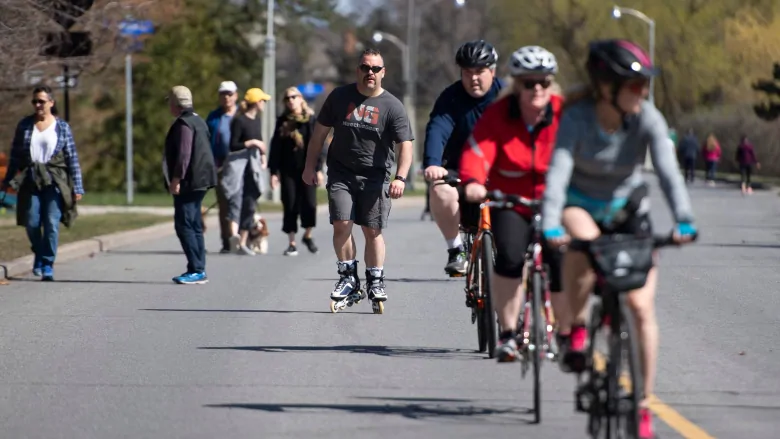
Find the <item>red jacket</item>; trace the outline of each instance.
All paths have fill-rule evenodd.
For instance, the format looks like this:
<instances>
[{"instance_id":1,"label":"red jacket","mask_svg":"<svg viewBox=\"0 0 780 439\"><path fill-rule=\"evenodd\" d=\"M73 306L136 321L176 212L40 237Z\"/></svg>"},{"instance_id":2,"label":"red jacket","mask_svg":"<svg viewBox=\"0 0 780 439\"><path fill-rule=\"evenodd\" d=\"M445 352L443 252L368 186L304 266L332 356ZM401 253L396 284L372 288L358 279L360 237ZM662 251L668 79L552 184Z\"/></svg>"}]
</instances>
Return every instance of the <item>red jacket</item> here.
<instances>
[{"instance_id":1,"label":"red jacket","mask_svg":"<svg viewBox=\"0 0 780 439\"><path fill-rule=\"evenodd\" d=\"M488 190L499 190L505 193L518 195L532 199L541 198L545 189L546 175L554 147L561 114L563 99L557 95L552 96L545 118L536 129L534 164L532 170L532 136L521 117L516 95L511 95L497 101L486 109L476 125L463 150L460 166L459 176L464 185L473 182L485 185ZM518 206L517 211L524 215L531 215L530 209Z\"/></svg>"}]
</instances>

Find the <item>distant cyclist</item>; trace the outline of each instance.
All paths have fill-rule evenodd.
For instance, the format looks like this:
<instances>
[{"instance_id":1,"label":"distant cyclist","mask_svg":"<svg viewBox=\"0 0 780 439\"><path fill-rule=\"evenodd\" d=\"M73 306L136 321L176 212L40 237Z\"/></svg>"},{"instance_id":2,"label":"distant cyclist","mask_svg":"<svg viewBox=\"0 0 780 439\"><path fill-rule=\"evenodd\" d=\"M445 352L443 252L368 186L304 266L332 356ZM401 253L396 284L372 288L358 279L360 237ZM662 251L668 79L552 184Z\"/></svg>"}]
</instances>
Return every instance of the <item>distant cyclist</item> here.
<instances>
[{"instance_id":1,"label":"distant cyclist","mask_svg":"<svg viewBox=\"0 0 780 439\"><path fill-rule=\"evenodd\" d=\"M561 114L562 98L551 93L558 67L555 56L545 49L537 46L526 46L513 53L509 62L509 71L513 79L512 94L499 99L495 104L487 108L475 127L460 161L460 177L465 185L465 196L468 201L479 202L484 200L488 190L498 190L532 199L541 199L545 186L545 176L552 153ZM522 279L525 253L531 237L531 211L521 205L513 210L492 210L490 216L496 251L492 294L501 329L495 356L499 362L511 362L519 357L516 334L523 298ZM552 292L560 292L559 256L545 247L543 258L550 268L550 288ZM567 310L559 304L566 305L561 294L552 294L555 316ZM558 328L567 333L569 328Z\"/></svg>"},{"instance_id":2,"label":"distant cyclist","mask_svg":"<svg viewBox=\"0 0 780 439\"><path fill-rule=\"evenodd\" d=\"M678 170L673 141L669 138L667 122L657 108L644 99L648 94L650 78L656 75L657 71L646 52L636 44L621 39L591 42L587 67L591 85L585 93L568 101L558 132L556 145L549 169L543 207L543 227L546 238L555 246L568 242L568 236L589 241L604 233L640 234L646 236L652 233L647 203L643 201L637 214L621 222L613 222L614 214L623 209L632 193L643 184L642 167L648 148L663 191L672 210L676 224L674 237L677 242L689 242L696 232L691 204L682 175ZM574 323L570 335L562 347L563 355L562 367L566 370L581 371L586 363L588 335L585 325L588 299L593 287L594 279L587 255L570 251L564 257L562 270L565 293L569 296ZM637 325L643 365L645 395L652 395L656 369L658 330L654 306L657 272L653 267L644 287L629 294L627 298ZM652 418L644 399L640 412L640 438L653 438Z\"/></svg>"},{"instance_id":3,"label":"distant cyclist","mask_svg":"<svg viewBox=\"0 0 780 439\"><path fill-rule=\"evenodd\" d=\"M482 40L466 42L456 51L455 60L461 71L461 79L450 85L440 94L436 101L426 128L423 165L425 178L429 181L441 180L447 173L456 177L463 147L474 126L487 106L495 100L503 86L495 76L498 54L492 45ZM465 274L467 270L467 258L459 231L459 224L476 226L479 218L478 206L459 200L458 190L447 185L440 185L430 188L430 210L446 241L449 255L445 270L449 275Z\"/></svg>"}]
</instances>

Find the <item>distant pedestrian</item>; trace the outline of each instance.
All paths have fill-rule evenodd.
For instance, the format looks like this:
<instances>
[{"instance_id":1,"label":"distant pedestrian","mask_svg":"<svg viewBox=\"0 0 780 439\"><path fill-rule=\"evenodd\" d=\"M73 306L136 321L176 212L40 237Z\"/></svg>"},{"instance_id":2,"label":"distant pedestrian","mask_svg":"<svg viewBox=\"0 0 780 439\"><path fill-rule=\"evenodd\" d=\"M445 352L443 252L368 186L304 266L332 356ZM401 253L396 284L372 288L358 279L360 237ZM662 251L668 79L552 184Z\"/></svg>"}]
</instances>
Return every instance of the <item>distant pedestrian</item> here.
<instances>
[{"instance_id":1,"label":"distant pedestrian","mask_svg":"<svg viewBox=\"0 0 780 439\"><path fill-rule=\"evenodd\" d=\"M34 254L33 273L44 281L54 281L53 265L56 257L60 222L69 228L77 217L76 202L81 200L84 190L78 156L72 132L68 123L58 117L52 90L46 86L34 88L32 102L34 114L23 118L17 125L13 139L8 167L5 177L0 184L0 192L10 185L17 193L17 225L25 227Z\"/></svg>"},{"instance_id":2,"label":"distant pedestrian","mask_svg":"<svg viewBox=\"0 0 780 439\"><path fill-rule=\"evenodd\" d=\"M176 284L202 284L208 282L206 271L206 257L201 210L202 201L207 191L217 185L216 169L210 143L210 133L206 122L194 111L191 91L187 87L179 85L172 88L168 96L169 109L175 119L166 137L163 168L167 188L173 196L175 213L174 217L175 229L188 262L186 272L172 279Z\"/></svg>"},{"instance_id":3,"label":"distant pedestrian","mask_svg":"<svg viewBox=\"0 0 780 439\"><path fill-rule=\"evenodd\" d=\"M702 146L702 155L705 161L706 167L706 180L710 186L715 186L715 177L716 169L722 153L721 147L717 139L713 133L710 133Z\"/></svg>"},{"instance_id":4,"label":"distant pedestrian","mask_svg":"<svg viewBox=\"0 0 780 439\"><path fill-rule=\"evenodd\" d=\"M211 136L211 147L217 169L218 184L216 188L216 192L219 212L220 232L222 247L219 253L230 253L229 239L231 235L228 213L229 208L227 198L221 186L223 172L222 166L230 151L230 124L238 109L237 101L238 93L238 86L232 81L223 81L218 88L220 106L209 114L206 120Z\"/></svg>"},{"instance_id":5,"label":"distant pedestrian","mask_svg":"<svg viewBox=\"0 0 780 439\"><path fill-rule=\"evenodd\" d=\"M757 160L753 146L749 141L746 135L743 135L736 151L736 160L739 165L741 176L741 190L743 194L752 194L751 176L753 167L760 170L760 164Z\"/></svg>"},{"instance_id":6,"label":"distant pedestrian","mask_svg":"<svg viewBox=\"0 0 780 439\"><path fill-rule=\"evenodd\" d=\"M230 245L231 251L241 254L252 256L256 254L247 244L249 232L254 226L257 201L262 193L262 181L263 157L266 153L267 148L262 138L260 113L263 109L265 101L271 100L271 96L256 87L247 91L241 104L240 111L231 122L231 135L230 152L224 164L222 185L228 200L229 208L228 216L231 230Z\"/></svg>"},{"instance_id":7,"label":"distant pedestrian","mask_svg":"<svg viewBox=\"0 0 780 439\"><path fill-rule=\"evenodd\" d=\"M678 147L678 151L679 159L684 169L685 181L688 182L693 183L695 178L694 175L696 160L699 153L699 141L694 132L693 129L689 129L686 135L681 140Z\"/></svg>"},{"instance_id":8,"label":"distant pedestrian","mask_svg":"<svg viewBox=\"0 0 780 439\"><path fill-rule=\"evenodd\" d=\"M284 210L282 231L288 235L288 247L283 254L293 256L298 254L295 238L298 230L298 216L305 231L301 242L313 253L317 253L318 249L312 237L312 231L316 224L317 198L317 186L306 184L302 179L308 145L313 132L315 121L314 114L297 88L291 86L282 94L286 109L277 120L269 155L269 167L271 175L271 187L281 186L281 199ZM321 155L316 166L316 171L321 172L324 157Z\"/></svg>"}]
</instances>

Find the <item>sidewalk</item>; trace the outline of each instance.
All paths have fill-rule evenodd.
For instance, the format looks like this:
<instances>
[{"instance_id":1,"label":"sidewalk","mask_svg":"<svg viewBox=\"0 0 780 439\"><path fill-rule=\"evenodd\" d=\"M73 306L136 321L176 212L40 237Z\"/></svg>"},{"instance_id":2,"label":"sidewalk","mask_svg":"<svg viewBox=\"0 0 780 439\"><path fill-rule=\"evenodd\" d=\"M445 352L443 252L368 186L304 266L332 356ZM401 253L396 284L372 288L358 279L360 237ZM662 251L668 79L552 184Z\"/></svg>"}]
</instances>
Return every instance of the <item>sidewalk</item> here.
<instances>
[{"instance_id":1,"label":"sidewalk","mask_svg":"<svg viewBox=\"0 0 780 439\"><path fill-rule=\"evenodd\" d=\"M171 221L144 228L104 235L60 246L57 253L57 263L88 257L92 257L99 253L124 246L162 238L175 233L173 222ZM116 212L128 212L167 215L173 216L173 208L159 207L125 206L83 206L79 208L79 214L94 215ZM32 254L10 261L0 261L0 268L4 272L0 279L13 277L30 272L33 261L33 255ZM416 207L423 208L425 204L424 196L414 196L393 201L393 208L411 208ZM213 230L220 228L216 210L207 216L206 227ZM267 218L281 218L283 212L272 212L262 214ZM328 205L321 204L316 211L320 214L328 212ZM15 218L9 220L1 219L15 225Z\"/></svg>"}]
</instances>

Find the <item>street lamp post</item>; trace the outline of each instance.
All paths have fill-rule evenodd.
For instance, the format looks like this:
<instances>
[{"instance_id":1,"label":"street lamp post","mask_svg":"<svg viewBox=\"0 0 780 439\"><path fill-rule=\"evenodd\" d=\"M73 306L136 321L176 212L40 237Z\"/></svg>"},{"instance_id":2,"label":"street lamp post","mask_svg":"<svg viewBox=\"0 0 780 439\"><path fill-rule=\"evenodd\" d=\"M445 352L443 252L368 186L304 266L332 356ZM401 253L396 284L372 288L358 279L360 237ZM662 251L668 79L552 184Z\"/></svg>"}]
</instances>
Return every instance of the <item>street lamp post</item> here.
<instances>
[{"instance_id":1,"label":"street lamp post","mask_svg":"<svg viewBox=\"0 0 780 439\"><path fill-rule=\"evenodd\" d=\"M276 78L275 53L274 18L275 0L268 0L267 7L267 22L265 44L265 50L263 70L263 90L272 97L266 105L263 113L262 136L268 150L270 152L270 145L276 118L276 102L275 90ZM280 192L278 188L269 192L268 198L274 202L278 202L280 198Z\"/></svg>"},{"instance_id":2,"label":"street lamp post","mask_svg":"<svg viewBox=\"0 0 780 439\"><path fill-rule=\"evenodd\" d=\"M646 15L638 10L616 6L613 6L612 15L615 19L620 19L624 14L631 15L640 19L649 25L649 49L651 62L655 63L655 21L651 19ZM654 78L651 77L649 97L650 102L654 103Z\"/></svg>"},{"instance_id":3,"label":"street lamp post","mask_svg":"<svg viewBox=\"0 0 780 439\"><path fill-rule=\"evenodd\" d=\"M648 47L651 61L655 66L655 21L650 18L645 14L640 11L634 9L614 6L612 10L612 17L619 20L624 14L633 16L643 21L648 25L649 37ZM652 162L649 150L648 150L645 161L645 169L649 171L654 170ZM649 99L650 103L654 103L654 78L650 78Z\"/></svg>"},{"instance_id":4,"label":"street lamp post","mask_svg":"<svg viewBox=\"0 0 780 439\"><path fill-rule=\"evenodd\" d=\"M402 73L404 84L403 104L406 109L412 128L414 128L415 115L413 94L414 84L412 81L412 63L410 57L410 47L398 37L392 34L379 31L373 33L373 39L377 44L386 39L400 49L402 53ZM416 170L416 151L413 151L413 161L412 168ZM409 177L408 181L411 189L414 189L414 178ZM416 131L414 133L415 137L419 137Z\"/></svg>"},{"instance_id":5,"label":"street lamp post","mask_svg":"<svg viewBox=\"0 0 780 439\"><path fill-rule=\"evenodd\" d=\"M405 86L404 103L414 136L418 139L414 143L412 172L419 170L420 163L418 158L419 142L422 138L417 129L416 102L417 64L417 56L419 44L420 15L416 10L416 0L407 0L407 15L406 44L397 37L383 32L375 32L373 41L380 43L383 37L394 44L402 50L404 62L404 78ZM465 6L467 0L454 0L455 7L461 8ZM434 5L438 2L428 0L423 7ZM410 183L415 179L410 178ZM413 189L413 182L410 188Z\"/></svg>"}]
</instances>

